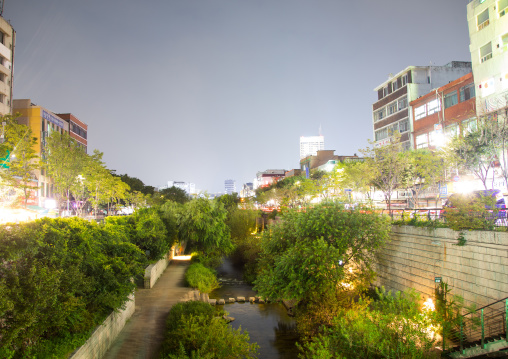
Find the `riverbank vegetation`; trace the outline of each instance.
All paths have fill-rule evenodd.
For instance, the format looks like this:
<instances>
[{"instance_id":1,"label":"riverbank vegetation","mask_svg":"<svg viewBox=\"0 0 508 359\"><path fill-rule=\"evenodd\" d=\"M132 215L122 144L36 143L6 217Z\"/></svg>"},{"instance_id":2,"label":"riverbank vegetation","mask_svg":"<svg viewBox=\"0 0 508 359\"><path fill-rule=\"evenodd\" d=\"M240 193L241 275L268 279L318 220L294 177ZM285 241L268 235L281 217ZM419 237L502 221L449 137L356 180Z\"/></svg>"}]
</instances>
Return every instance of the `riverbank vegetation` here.
<instances>
[{"instance_id":1,"label":"riverbank vegetation","mask_svg":"<svg viewBox=\"0 0 508 359\"><path fill-rule=\"evenodd\" d=\"M207 303L192 301L179 303L172 307L166 322L165 340L161 352L160 359L183 359L190 358L217 359L229 359L256 358L258 346L256 343L250 343L248 333L240 329L233 329L222 317L222 313L218 311Z\"/></svg>"}]
</instances>

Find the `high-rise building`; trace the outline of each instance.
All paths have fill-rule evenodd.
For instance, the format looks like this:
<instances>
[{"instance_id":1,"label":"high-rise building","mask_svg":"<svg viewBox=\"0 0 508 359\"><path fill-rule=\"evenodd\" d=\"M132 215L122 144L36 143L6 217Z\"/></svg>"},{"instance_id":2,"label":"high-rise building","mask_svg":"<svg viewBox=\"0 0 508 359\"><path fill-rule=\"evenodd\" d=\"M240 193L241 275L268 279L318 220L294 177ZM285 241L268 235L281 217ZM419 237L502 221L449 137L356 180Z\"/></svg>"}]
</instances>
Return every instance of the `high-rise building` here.
<instances>
[{"instance_id":1,"label":"high-rise building","mask_svg":"<svg viewBox=\"0 0 508 359\"><path fill-rule=\"evenodd\" d=\"M467 4L467 16L470 40L470 48L476 95L476 109L479 116L485 115L507 119L508 101L508 0L473 0Z\"/></svg>"},{"instance_id":2,"label":"high-rise building","mask_svg":"<svg viewBox=\"0 0 508 359\"><path fill-rule=\"evenodd\" d=\"M225 185L225 193L230 195L236 192L236 184L235 180L229 179L227 181L226 179L224 183Z\"/></svg>"},{"instance_id":3,"label":"high-rise building","mask_svg":"<svg viewBox=\"0 0 508 359\"><path fill-rule=\"evenodd\" d=\"M175 187L184 190L187 194L191 195L196 193L195 185L196 184L187 182L179 181L168 181L168 182L167 186L161 187L159 189Z\"/></svg>"},{"instance_id":4,"label":"high-rise building","mask_svg":"<svg viewBox=\"0 0 508 359\"><path fill-rule=\"evenodd\" d=\"M317 153L317 151L324 150L324 136L321 135L317 136L300 136L300 160L308 156L315 156Z\"/></svg>"},{"instance_id":5,"label":"high-rise building","mask_svg":"<svg viewBox=\"0 0 508 359\"><path fill-rule=\"evenodd\" d=\"M444 85L471 72L471 62L466 62L453 61L443 66L409 66L395 75L390 75L388 79L374 89L378 94L378 99L373 105L373 132L376 145L383 145L387 143L392 133L398 130L401 134L401 140L404 148L408 149L414 146L414 140L411 135L413 131L412 125L413 121L412 116L412 112L409 107L409 103L421 96L428 93L433 89Z\"/></svg>"},{"instance_id":6,"label":"high-rise building","mask_svg":"<svg viewBox=\"0 0 508 359\"><path fill-rule=\"evenodd\" d=\"M13 74L13 65L15 42L15 32L12 26L4 18L0 17L0 115L12 114Z\"/></svg>"}]
</instances>

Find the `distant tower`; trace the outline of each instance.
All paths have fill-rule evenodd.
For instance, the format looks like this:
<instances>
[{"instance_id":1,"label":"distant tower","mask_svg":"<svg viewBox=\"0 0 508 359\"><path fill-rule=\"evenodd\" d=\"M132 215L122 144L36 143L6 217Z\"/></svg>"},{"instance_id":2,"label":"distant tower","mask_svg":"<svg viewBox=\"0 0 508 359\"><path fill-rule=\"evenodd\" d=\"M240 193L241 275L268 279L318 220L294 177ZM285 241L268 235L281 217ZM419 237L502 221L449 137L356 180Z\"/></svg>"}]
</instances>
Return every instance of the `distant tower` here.
<instances>
[{"instance_id":1,"label":"distant tower","mask_svg":"<svg viewBox=\"0 0 508 359\"><path fill-rule=\"evenodd\" d=\"M311 155L316 155L318 150L324 150L324 136L321 135L317 136L300 136L300 159L304 158Z\"/></svg>"},{"instance_id":2,"label":"distant tower","mask_svg":"<svg viewBox=\"0 0 508 359\"><path fill-rule=\"evenodd\" d=\"M236 192L236 184L235 180L229 179L227 180L225 180L225 193L230 195Z\"/></svg>"}]
</instances>

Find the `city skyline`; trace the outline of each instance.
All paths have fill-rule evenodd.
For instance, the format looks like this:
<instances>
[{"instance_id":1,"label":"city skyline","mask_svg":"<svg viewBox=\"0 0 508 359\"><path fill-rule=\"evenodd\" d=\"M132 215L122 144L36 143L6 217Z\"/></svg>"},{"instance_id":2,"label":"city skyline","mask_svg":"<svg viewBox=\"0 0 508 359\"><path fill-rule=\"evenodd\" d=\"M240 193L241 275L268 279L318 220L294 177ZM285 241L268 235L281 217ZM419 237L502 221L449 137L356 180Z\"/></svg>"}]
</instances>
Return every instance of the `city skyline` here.
<instances>
[{"instance_id":1,"label":"city skyline","mask_svg":"<svg viewBox=\"0 0 508 359\"><path fill-rule=\"evenodd\" d=\"M327 139L326 149L334 150L339 154L350 155L367 146L367 139L372 139L372 104L376 98L375 87L394 73L410 65L443 65L451 61L470 61L466 11L467 1L429 2L406 1L403 6L393 0L380 3L366 0L343 4L320 0L311 4L304 1L237 3L223 0L187 3L175 2L144 4L132 1L104 3L97 1L71 3L61 0L43 3L31 0L5 2L3 17L9 20L17 33L14 66L14 99L30 98L37 104L57 113L72 113L89 125L89 152L96 148L103 152L108 168L139 178L147 185L160 186L170 178L196 183L196 187L211 192L220 192L224 185L224 178L234 178L238 184L252 181L257 172L270 168L298 168L298 137L315 134L320 124ZM452 41L442 41L444 32ZM429 21L441 26L429 26Z\"/></svg>"}]
</instances>

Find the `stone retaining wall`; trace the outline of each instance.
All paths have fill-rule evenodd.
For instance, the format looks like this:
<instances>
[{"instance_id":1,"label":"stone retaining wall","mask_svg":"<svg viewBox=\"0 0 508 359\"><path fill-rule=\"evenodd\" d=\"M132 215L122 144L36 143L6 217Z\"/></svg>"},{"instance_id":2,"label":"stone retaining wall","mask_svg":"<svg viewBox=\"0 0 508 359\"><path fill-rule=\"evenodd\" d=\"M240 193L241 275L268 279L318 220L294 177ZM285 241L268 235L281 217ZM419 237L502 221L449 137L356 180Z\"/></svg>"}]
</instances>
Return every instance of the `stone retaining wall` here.
<instances>
[{"instance_id":1,"label":"stone retaining wall","mask_svg":"<svg viewBox=\"0 0 508 359\"><path fill-rule=\"evenodd\" d=\"M111 346L114 341L125 325L126 321L131 317L135 310L135 299L134 294L131 294L124 310L112 313L101 325L97 327L85 344L76 350L68 359L79 359L102 358Z\"/></svg>"},{"instance_id":2,"label":"stone retaining wall","mask_svg":"<svg viewBox=\"0 0 508 359\"><path fill-rule=\"evenodd\" d=\"M431 229L408 226L392 226L391 243L378 253L375 268L378 274L375 284L389 289L402 291L407 288L414 288L426 297L434 297L435 277L440 277L452 289L451 294L463 296L467 304L474 303L478 306L483 306L497 300L508 297L508 233L500 232L474 231L465 231L466 242L465 246L456 246L459 233L450 229Z\"/></svg>"},{"instance_id":3,"label":"stone retaining wall","mask_svg":"<svg viewBox=\"0 0 508 359\"><path fill-rule=\"evenodd\" d=\"M148 266L145 270L144 279L144 289L151 289L155 284L158 279L162 274L165 270L173 258L174 254L174 246L165 256L164 258L153 264Z\"/></svg>"}]
</instances>

